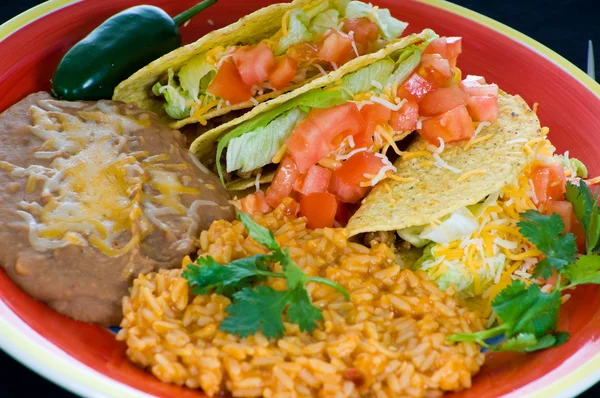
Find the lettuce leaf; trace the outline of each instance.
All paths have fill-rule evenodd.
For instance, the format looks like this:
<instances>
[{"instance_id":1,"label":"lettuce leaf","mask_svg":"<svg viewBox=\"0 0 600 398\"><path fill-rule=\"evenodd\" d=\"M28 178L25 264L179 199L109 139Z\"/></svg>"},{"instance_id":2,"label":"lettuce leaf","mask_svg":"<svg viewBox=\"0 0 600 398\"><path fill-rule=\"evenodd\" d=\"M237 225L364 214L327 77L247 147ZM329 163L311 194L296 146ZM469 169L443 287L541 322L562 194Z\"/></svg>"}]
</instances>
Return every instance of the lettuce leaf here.
<instances>
[{"instance_id":1,"label":"lettuce leaf","mask_svg":"<svg viewBox=\"0 0 600 398\"><path fill-rule=\"evenodd\" d=\"M181 85L181 88L186 91L191 99L198 101L200 93L205 93L208 86L216 73L216 67L206 61L206 54L202 54L193 58L183 65L177 74Z\"/></svg>"},{"instance_id":2,"label":"lettuce leaf","mask_svg":"<svg viewBox=\"0 0 600 398\"><path fill-rule=\"evenodd\" d=\"M312 41L312 34L309 32L307 27L310 22L310 17L305 12L300 9L294 9L290 14L289 19L287 35L281 37L275 51L275 55L281 55L291 46L298 43L306 41Z\"/></svg>"},{"instance_id":3,"label":"lettuce leaf","mask_svg":"<svg viewBox=\"0 0 600 398\"><path fill-rule=\"evenodd\" d=\"M331 9L318 14L311 22L308 29L313 34L321 34L325 33L328 29L336 29L339 23L340 15L338 11L333 9Z\"/></svg>"},{"instance_id":4,"label":"lettuce leaf","mask_svg":"<svg viewBox=\"0 0 600 398\"><path fill-rule=\"evenodd\" d=\"M246 172L262 167L270 163L272 159L292 132L295 126L307 117L307 113L297 108L296 108L278 117L265 126L260 127L239 137L231 139L229 143L226 158L227 172L239 170Z\"/></svg>"},{"instance_id":5,"label":"lettuce leaf","mask_svg":"<svg viewBox=\"0 0 600 398\"><path fill-rule=\"evenodd\" d=\"M424 226L415 226L407 228L400 230L398 230L397 233L402 239L408 242L413 246L419 248L420 248L432 242L430 240L424 239L420 237L424 229Z\"/></svg>"},{"instance_id":6,"label":"lettuce leaf","mask_svg":"<svg viewBox=\"0 0 600 398\"><path fill-rule=\"evenodd\" d=\"M478 228L479 224L470 211L466 208L461 208L453 213L445 220L441 222L441 224L435 226L427 225L419 237L421 238L429 240L436 243L445 244L468 236Z\"/></svg>"},{"instance_id":7,"label":"lettuce leaf","mask_svg":"<svg viewBox=\"0 0 600 398\"><path fill-rule=\"evenodd\" d=\"M391 75L395 65L391 59L382 59L372 64L344 77L341 86L353 93L353 95L370 91L373 87L372 81L377 81L381 86L385 86Z\"/></svg>"},{"instance_id":8,"label":"lettuce leaf","mask_svg":"<svg viewBox=\"0 0 600 398\"><path fill-rule=\"evenodd\" d=\"M222 171L221 161L220 161L223 151L232 139L265 126L281 115L295 108L299 108L308 113L312 108L329 108L346 102L351 99L348 93L343 90L321 91L323 90L314 90L303 94L284 103L275 108L260 114L253 118L237 126L219 140L216 156L217 164L217 171L222 182L224 181Z\"/></svg>"},{"instance_id":9,"label":"lettuce leaf","mask_svg":"<svg viewBox=\"0 0 600 398\"><path fill-rule=\"evenodd\" d=\"M189 116L190 112L190 109L187 105L190 99L182 88L175 82L175 74L173 70L169 68L168 73L168 83L164 86L157 82L152 89L153 93L158 96L164 96L166 102L163 106L168 115L174 119L183 119Z\"/></svg>"},{"instance_id":10,"label":"lettuce leaf","mask_svg":"<svg viewBox=\"0 0 600 398\"><path fill-rule=\"evenodd\" d=\"M389 88L396 82L402 83L409 77L418 65L421 58L421 54L420 50L415 48L404 51L401 55L396 68L389 79L387 84Z\"/></svg>"},{"instance_id":11,"label":"lettuce leaf","mask_svg":"<svg viewBox=\"0 0 600 398\"><path fill-rule=\"evenodd\" d=\"M387 40L393 40L401 35L408 25L408 23L398 20L392 17L388 9L382 9L378 8L373 12L373 5L364 3L359 1L350 1L346 7L345 13L345 17L348 18L372 17L375 21L373 21L377 24L382 35Z\"/></svg>"}]
</instances>

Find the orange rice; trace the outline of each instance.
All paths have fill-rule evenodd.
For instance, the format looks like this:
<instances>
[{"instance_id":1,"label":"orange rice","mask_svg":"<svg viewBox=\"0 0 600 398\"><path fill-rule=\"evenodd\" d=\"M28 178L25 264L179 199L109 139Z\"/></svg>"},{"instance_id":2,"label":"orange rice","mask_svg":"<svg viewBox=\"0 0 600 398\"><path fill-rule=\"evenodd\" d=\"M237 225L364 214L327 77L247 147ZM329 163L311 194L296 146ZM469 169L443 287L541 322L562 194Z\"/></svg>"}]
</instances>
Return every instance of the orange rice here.
<instances>
[{"instance_id":1,"label":"orange rice","mask_svg":"<svg viewBox=\"0 0 600 398\"><path fill-rule=\"evenodd\" d=\"M472 377L484 363L484 357L474 343L449 343L445 337L451 333L483 330L482 318L467 309L450 291L443 292L422 273L402 269L389 246L378 244L370 248L349 241L346 229L307 229L303 218L286 216L281 206L270 214L253 216L256 221L274 231L278 242L289 249L293 259L305 273L326 277L344 286L351 294L352 302L346 302L338 292L324 285L312 283L308 287L313 303L323 310L324 321L312 333L300 332L298 325L287 323L285 337L269 341L262 334L241 338L218 330L221 320L226 316L225 309L230 302L226 297L215 294L194 296L181 275L183 269L167 270L140 276L135 280L129 296L123 299L124 318L117 338L127 342L127 354L134 363L149 370L162 381L202 389L209 396L228 391L235 397L341 397L440 396L443 392L470 388ZM217 221L201 234L199 255L212 255L220 264L265 251L250 238L241 222ZM283 289L285 280L269 279L266 283L276 289Z\"/></svg>"}]
</instances>

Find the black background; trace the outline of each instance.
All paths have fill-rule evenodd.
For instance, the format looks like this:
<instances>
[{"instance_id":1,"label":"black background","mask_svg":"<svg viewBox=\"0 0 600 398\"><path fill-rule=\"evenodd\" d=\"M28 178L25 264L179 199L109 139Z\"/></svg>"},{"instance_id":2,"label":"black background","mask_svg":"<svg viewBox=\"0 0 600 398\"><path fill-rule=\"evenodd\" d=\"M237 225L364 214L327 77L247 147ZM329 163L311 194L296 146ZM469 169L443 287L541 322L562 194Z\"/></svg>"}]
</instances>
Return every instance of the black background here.
<instances>
[{"instance_id":1,"label":"black background","mask_svg":"<svg viewBox=\"0 0 600 398\"><path fill-rule=\"evenodd\" d=\"M600 0L454 0L454 2L488 16L506 24L541 42L565 57L579 67L585 70L587 61L587 43L590 38L596 45L596 63L599 69L598 76L600 80ZM74 396L35 374L0 351L0 367L1 371L0 397L72 397ZM43 1L37 0L0 0L0 23ZM600 397L600 384L580 396L587 398Z\"/></svg>"}]
</instances>

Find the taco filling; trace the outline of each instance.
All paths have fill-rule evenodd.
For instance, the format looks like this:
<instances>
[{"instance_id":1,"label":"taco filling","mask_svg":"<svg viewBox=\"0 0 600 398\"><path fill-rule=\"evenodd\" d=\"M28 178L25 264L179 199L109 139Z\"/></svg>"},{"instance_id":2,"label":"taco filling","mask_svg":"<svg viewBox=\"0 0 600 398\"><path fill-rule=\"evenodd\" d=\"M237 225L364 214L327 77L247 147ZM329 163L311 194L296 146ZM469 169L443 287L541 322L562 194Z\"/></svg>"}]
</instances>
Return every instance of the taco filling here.
<instances>
[{"instance_id":1,"label":"taco filling","mask_svg":"<svg viewBox=\"0 0 600 398\"><path fill-rule=\"evenodd\" d=\"M265 211L278 205L282 199L291 195L299 198L301 213L308 217L310 226L333 226L335 219L344 225L347 219L346 213L367 194L372 187L386 179L403 180L401 176L395 175L396 167L391 163L399 156L421 156L417 154L404 154L398 143L416 130L429 144L430 151L435 153L447 143L469 140L498 118L498 87L494 84L487 84L482 77L468 76L461 82L461 72L456 66L456 59L461 51L461 39L431 36L418 43L392 53L322 89L310 91L238 125L219 139L215 159L215 169L230 190L241 190L262 182L272 182L264 195L260 191L244 200L248 211L257 206ZM308 215L309 209L318 209L317 214Z\"/></svg>"},{"instance_id":2,"label":"taco filling","mask_svg":"<svg viewBox=\"0 0 600 398\"><path fill-rule=\"evenodd\" d=\"M164 98L164 109L171 118L179 120L191 117L203 124L206 120L204 115L216 109L249 102L256 104L270 97L268 93L291 90L316 77L322 76L359 56L375 52L402 34L407 24L392 17L387 9L383 9L357 1L346 2L333 0L322 2L310 9L295 8L287 11L283 16L280 29L272 36L252 45L242 45L216 46L191 58L177 70L169 67L167 76L152 87L153 95Z\"/></svg>"}]
</instances>

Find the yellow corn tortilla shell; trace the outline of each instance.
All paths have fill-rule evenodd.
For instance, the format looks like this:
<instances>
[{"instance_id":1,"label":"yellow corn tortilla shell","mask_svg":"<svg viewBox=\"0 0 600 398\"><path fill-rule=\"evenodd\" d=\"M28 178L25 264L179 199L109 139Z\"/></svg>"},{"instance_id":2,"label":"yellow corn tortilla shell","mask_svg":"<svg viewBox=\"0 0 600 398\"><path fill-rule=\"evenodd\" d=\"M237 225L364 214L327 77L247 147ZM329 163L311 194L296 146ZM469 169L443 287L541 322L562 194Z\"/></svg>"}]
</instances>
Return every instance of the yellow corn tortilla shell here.
<instances>
[{"instance_id":1,"label":"yellow corn tortilla shell","mask_svg":"<svg viewBox=\"0 0 600 398\"><path fill-rule=\"evenodd\" d=\"M201 161L205 157L211 155L213 146L218 140L230 130L240 124L264 112L274 108L285 102L311 90L335 85L335 83L347 74L354 72L375 62L388 56L393 53L413 44L437 38L437 34L428 28L418 34L414 34L398 39L377 52L359 57L345 64L335 71L331 72L325 76L316 79L293 91L281 95L272 101L264 102L255 107L250 111L239 117L231 121L206 132L197 138L191 145L190 149Z\"/></svg>"},{"instance_id":2,"label":"yellow corn tortilla shell","mask_svg":"<svg viewBox=\"0 0 600 398\"><path fill-rule=\"evenodd\" d=\"M499 92L499 116L496 122L482 130L475 139L491 135L490 139L477 143L464 150L469 141L447 144L440 156L445 162L462 171L458 173L426 163L435 161L432 157L419 157L404 161L400 159L395 165L397 169L396 175L410 179L405 182L389 180L379 183L367 197L363 204L350 220L347 227L351 235L369 232L398 230L414 226L426 225L464 207L478 203L491 194L500 190L510 183L515 181L527 164L534 160L536 150L540 139L531 143L532 152L526 150L526 143L542 136L539 120L522 98ZM419 138L407 148L409 153L419 150L425 150L426 142ZM467 178L457 181L463 174L471 171ZM384 185L389 184L391 194Z\"/></svg>"}]
</instances>

